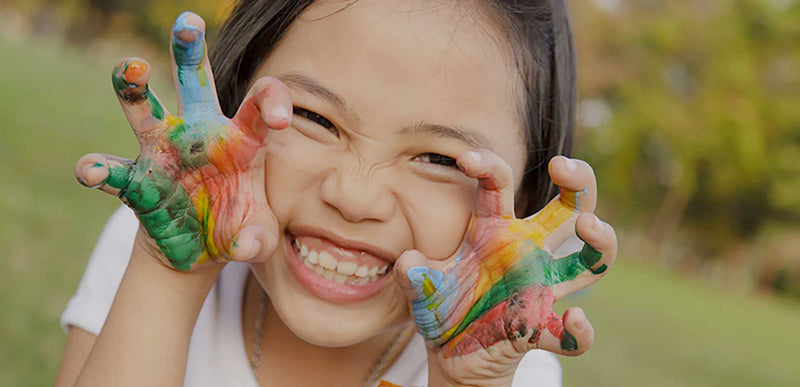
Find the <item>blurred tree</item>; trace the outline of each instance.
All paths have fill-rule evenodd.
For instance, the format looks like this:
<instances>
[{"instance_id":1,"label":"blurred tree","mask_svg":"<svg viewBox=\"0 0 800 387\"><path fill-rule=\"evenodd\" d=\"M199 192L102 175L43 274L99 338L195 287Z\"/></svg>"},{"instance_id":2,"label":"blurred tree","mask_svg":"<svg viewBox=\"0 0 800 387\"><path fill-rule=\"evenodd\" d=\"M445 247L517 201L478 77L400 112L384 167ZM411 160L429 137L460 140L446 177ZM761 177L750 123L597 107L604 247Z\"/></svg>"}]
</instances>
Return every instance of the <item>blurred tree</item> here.
<instances>
[{"instance_id":1,"label":"blurred tree","mask_svg":"<svg viewBox=\"0 0 800 387\"><path fill-rule=\"evenodd\" d=\"M581 146L595 166L607 198L603 205L619 223L650 226L650 242L660 246L673 241L680 224L702 260L720 258L740 243L751 240L767 223L778 223L788 227L800 227L800 57L800 2L789 0L637 1L579 0L572 6L577 28L576 37L580 56L579 83L584 101L584 123ZM602 122L595 119L597 101L607 104L610 113Z\"/></svg>"}]
</instances>

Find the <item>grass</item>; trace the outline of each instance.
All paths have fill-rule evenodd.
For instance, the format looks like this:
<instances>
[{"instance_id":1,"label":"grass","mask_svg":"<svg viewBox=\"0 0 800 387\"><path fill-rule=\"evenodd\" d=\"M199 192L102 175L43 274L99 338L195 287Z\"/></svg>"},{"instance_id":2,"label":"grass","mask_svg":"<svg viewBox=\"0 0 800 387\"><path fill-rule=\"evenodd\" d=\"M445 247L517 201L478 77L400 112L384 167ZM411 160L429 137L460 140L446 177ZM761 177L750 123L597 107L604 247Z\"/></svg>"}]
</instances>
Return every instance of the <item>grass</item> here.
<instances>
[{"instance_id":1,"label":"grass","mask_svg":"<svg viewBox=\"0 0 800 387\"><path fill-rule=\"evenodd\" d=\"M58 324L59 316L79 281L89 253L107 217L119 205L116 200L80 187L74 180L72 170L75 160L87 152L101 152L130 157L136 156L137 144L113 95L110 83L110 69L123 55L137 53L120 49L97 53L62 47L58 42L39 40L12 42L0 37L0 168L0 245L7 249L0 266L0 386L39 386L52 384L66 337ZM684 386L735 385L800 385L800 372L795 364L800 358L800 304L791 301L727 295L692 281L626 261L630 256L622 256L608 277L588 291L564 301L560 308L575 304L584 307L597 332L596 346L583 357L572 359L562 358L565 385L617 386L622 385ZM174 105L166 77L156 78L154 88L168 105ZM153 67L164 69L164 62L156 62Z\"/></svg>"}]
</instances>

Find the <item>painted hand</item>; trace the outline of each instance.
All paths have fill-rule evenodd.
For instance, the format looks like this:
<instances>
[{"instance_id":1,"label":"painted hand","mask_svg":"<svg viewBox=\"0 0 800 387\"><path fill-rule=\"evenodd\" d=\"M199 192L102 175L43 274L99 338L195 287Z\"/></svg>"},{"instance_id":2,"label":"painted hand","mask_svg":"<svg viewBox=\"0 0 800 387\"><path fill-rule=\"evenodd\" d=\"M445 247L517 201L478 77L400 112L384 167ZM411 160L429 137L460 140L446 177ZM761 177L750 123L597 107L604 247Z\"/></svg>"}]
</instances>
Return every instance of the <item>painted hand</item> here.
<instances>
[{"instance_id":1,"label":"painted hand","mask_svg":"<svg viewBox=\"0 0 800 387\"><path fill-rule=\"evenodd\" d=\"M113 71L112 80L118 98L140 144L140 154L135 161L102 154L89 154L79 160L74 171L81 184L118 196L136 213L155 253L168 266L184 271L215 262L261 260L270 254L277 242L277 222L266 201L264 190L264 140L269 129L282 129L288 126L292 107L287 87L273 78L262 78L256 82L233 119L228 119L221 113L206 51L204 36L205 23L199 16L187 12L178 17L172 31L172 49L173 67L179 99L178 116L171 115L149 89L150 68L147 62L136 58L123 60Z\"/></svg>"},{"instance_id":2,"label":"painted hand","mask_svg":"<svg viewBox=\"0 0 800 387\"><path fill-rule=\"evenodd\" d=\"M613 228L595 217L596 189L593 172L586 162L556 156L550 163L551 179L562 188L560 194L537 214L527 219L515 219L513 211L513 185L510 167L495 154L484 150L461 154L457 164L467 175L479 181L477 206L458 253L446 260L428 260L418 251L406 251L395 266L395 275L411 302L412 314L421 333L427 340L436 362L449 380L469 384L482 384L512 378L517 364L527 351L538 348L565 355L577 355L589 348L594 338L593 330L580 308L571 308L560 317L551 310L555 301L595 282L606 273L616 255L616 238ZM581 251L564 257L554 258L551 253L575 233L587 243Z\"/></svg>"}]
</instances>

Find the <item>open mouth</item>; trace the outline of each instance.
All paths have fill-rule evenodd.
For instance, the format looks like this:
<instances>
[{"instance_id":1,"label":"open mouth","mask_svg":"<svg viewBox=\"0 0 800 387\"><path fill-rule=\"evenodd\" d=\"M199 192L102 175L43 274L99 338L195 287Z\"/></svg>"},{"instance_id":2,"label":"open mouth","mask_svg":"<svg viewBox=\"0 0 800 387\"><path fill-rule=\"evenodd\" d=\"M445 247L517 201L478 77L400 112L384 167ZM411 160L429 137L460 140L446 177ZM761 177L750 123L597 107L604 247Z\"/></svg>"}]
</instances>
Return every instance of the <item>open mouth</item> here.
<instances>
[{"instance_id":1,"label":"open mouth","mask_svg":"<svg viewBox=\"0 0 800 387\"><path fill-rule=\"evenodd\" d=\"M319 243L307 237L296 237L291 240L291 245L297 255L302 261L304 265L323 278L342 284L355 285L365 285L375 282L386 275L390 267L388 263L378 263L363 259L366 253L360 252L355 257L353 253L337 247L336 252L332 253Z\"/></svg>"},{"instance_id":2,"label":"open mouth","mask_svg":"<svg viewBox=\"0 0 800 387\"><path fill-rule=\"evenodd\" d=\"M338 284L360 288L371 288L379 284L375 283L387 277L393 264L366 251L353 248L343 247L326 238L313 235L300 235L296 236L287 232L286 236L295 255L299 260L309 271L315 273L310 275Z\"/></svg>"}]
</instances>

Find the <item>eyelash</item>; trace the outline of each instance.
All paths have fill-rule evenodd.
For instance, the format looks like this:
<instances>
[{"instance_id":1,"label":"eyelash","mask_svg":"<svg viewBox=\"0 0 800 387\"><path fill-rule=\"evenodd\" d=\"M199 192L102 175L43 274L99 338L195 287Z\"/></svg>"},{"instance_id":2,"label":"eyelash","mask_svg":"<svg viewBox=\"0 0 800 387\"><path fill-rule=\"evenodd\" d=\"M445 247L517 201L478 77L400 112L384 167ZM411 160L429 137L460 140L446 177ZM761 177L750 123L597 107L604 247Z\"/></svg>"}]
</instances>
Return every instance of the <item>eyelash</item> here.
<instances>
[{"instance_id":1,"label":"eyelash","mask_svg":"<svg viewBox=\"0 0 800 387\"><path fill-rule=\"evenodd\" d=\"M416 157L420 159L427 158L427 161L421 160L421 161L436 165L442 166L448 168L459 169L455 159L451 157L435 153L425 153Z\"/></svg>"},{"instance_id":2,"label":"eyelash","mask_svg":"<svg viewBox=\"0 0 800 387\"><path fill-rule=\"evenodd\" d=\"M293 114L299 116L300 116L317 124L323 127L333 134L338 137L339 132L335 125L331 121L315 112L303 108L297 107L293 107Z\"/></svg>"},{"instance_id":3,"label":"eyelash","mask_svg":"<svg viewBox=\"0 0 800 387\"><path fill-rule=\"evenodd\" d=\"M313 122L323 127L338 137L338 130L334 124L331 121L315 112L299 107L293 107L293 114L300 116ZM422 159L421 161L435 165L441 166L447 168L459 169L456 160L451 157L435 153L425 153L415 157L418 159ZM427 161L423 160L427 158Z\"/></svg>"}]
</instances>

